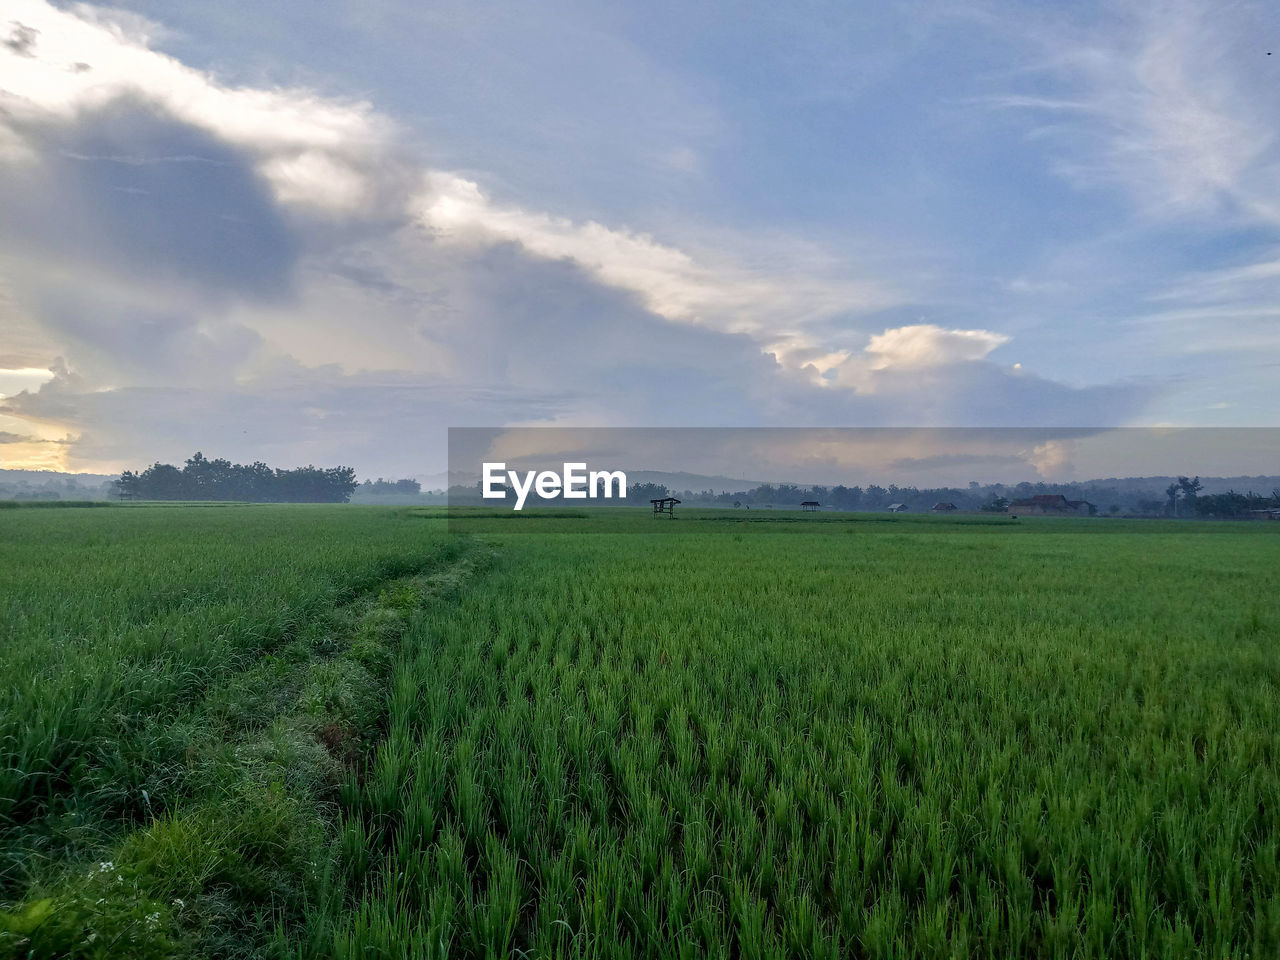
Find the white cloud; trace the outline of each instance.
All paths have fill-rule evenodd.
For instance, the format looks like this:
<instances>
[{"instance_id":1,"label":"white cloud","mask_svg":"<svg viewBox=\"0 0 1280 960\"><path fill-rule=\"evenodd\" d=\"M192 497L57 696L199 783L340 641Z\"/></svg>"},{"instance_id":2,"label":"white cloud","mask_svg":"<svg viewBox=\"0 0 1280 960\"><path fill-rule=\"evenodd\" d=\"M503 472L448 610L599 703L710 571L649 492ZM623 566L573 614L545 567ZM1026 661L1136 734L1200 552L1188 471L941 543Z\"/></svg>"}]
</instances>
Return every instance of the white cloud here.
<instances>
[{"instance_id":1,"label":"white cloud","mask_svg":"<svg viewBox=\"0 0 1280 960\"><path fill-rule=\"evenodd\" d=\"M69 360L41 390L4 402L3 415L78 439L66 447L67 462L84 467L182 455L196 423L228 456L328 460L356 451L370 463L411 464L427 431L457 422L736 423L1025 423L1043 408L1059 424L1073 421L1075 407L1127 416L1144 397L1139 390L1078 390L1003 369L986 358L1009 337L995 331L920 324L885 328L866 341L870 316L907 298L884 283L858 280L856 264L770 237L721 235L710 249L588 219L562 218L520 202L496 200L474 180L405 161L395 125L366 104L338 101L307 90L238 88L149 48L154 31L145 21L26 0L12 0L4 14L34 31L20 52L0 45L0 163L15 164L6 197L23 196L27 221L0 222L10 311L48 336L5 344L13 368Z\"/></svg>"},{"instance_id":2,"label":"white cloud","mask_svg":"<svg viewBox=\"0 0 1280 960\"><path fill-rule=\"evenodd\" d=\"M366 103L340 102L306 90L233 87L147 47L155 28L136 18L106 18L91 8L59 9L39 0L16 0L9 15L35 37L22 55L0 49L0 103L11 120L0 113L0 135L34 159L27 128L54 123L73 126L85 115L129 96L160 106L171 117L209 132L251 156L281 204L340 217L365 215L387 179L403 214L417 217L442 242L477 245L518 243L533 257L570 260L599 282L637 295L646 308L669 320L754 336L766 351L785 359L792 351L817 345L804 328L815 320L884 308L901 301L901 296L878 283L828 279L797 271L781 277L736 263L734 256L707 250L696 256L644 233L610 227L594 221L577 222L490 199L476 182L442 171L423 171L420 191L402 190L401 169L393 162L395 126ZM125 162L153 161L157 158L116 157Z\"/></svg>"},{"instance_id":3,"label":"white cloud","mask_svg":"<svg viewBox=\"0 0 1280 960\"><path fill-rule=\"evenodd\" d=\"M816 382L826 386L847 388L863 394L878 393L890 385L900 390L903 384L899 375L932 371L933 376L949 367L962 364L982 364L992 351L1010 340L1008 336L992 331L976 329L965 330L947 329L934 324L916 324L887 329L873 336L862 350L805 356L809 366L819 377Z\"/></svg>"},{"instance_id":4,"label":"white cloud","mask_svg":"<svg viewBox=\"0 0 1280 960\"><path fill-rule=\"evenodd\" d=\"M891 368L912 369L983 359L993 350L1009 340L1007 336L987 330L948 330L932 324L919 324L890 329L872 337L864 351L872 356L871 369L880 370Z\"/></svg>"},{"instance_id":5,"label":"white cloud","mask_svg":"<svg viewBox=\"0 0 1280 960\"><path fill-rule=\"evenodd\" d=\"M1021 37L1041 57L1032 75L1053 84L1057 93L1011 93L990 98L988 104L1041 116L1043 123L1029 132L1048 139L1057 149L1056 170L1080 186L1115 185L1127 191L1145 213L1159 216L1213 215L1225 212L1278 223L1280 215L1275 189L1280 180L1274 121L1280 102L1263 48L1251 41L1265 22L1264 7L1248 4L1224 6L1195 0L1173 0L1163 3L1112 8L1109 15L1091 17L1086 27L1073 26L1068 20L1030 21Z\"/></svg>"},{"instance_id":6,"label":"white cloud","mask_svg":"<svg viewBox=\"0 0 1280 960\"><path fill-rule=\"evenodd\" d=\"M12 29L26 28L34 38L23 54L0 46L0 160L35 159L23 131L28 125L73 124L85 113L100 109L124 97L135 97L163 108L171 117L210 132L256 157L282 202L300 204L331 213L354 213L367 194L371 168L392 136L392 126L365 103L336 101L302 89L259 89L229 86L148 47L153 37L143 31L146 22L135 18L103 18L91 6L62 10L40 0L9 0L5 10Z\"/></svg>"},{"instance_id":7,"label":"white cloud","mask_svg":"<svg viewBox=\"0 0 1280 960\"><path fill-rule=\"evenodd\" d=\"M1175 301L1195 304L1216 303L1251 303L1263 309L1272 308L1280 288L1280 258L1273 253L1266 259L1227 268L1192 273L1182 277L1176 285L1152 297L1157 302Z\"/></svg>"},{"instance_id":8,"label":"white cloud","mask_svg":"<svg viewBox=\"0 0 1280 960\"><path fill-rule=\"evenodd\" d=\"M1034 446L1029 454L1024 452L1022 455L1027 462L1032 465L1040 476L1046 479L1063 479L1072 475L1072 446L1070 442L1054 439Z\"/></svg>"},{"instance_id":9,"label":"white cloud","mask_svg":"<svg viewBox=\"0 0 1280 960\"><path fill-rule=\"evenodd\" d=\"M765 339L769 352L782 353L811 344L802 331L809 322L843 312L864 312L893 305L900 298L875 284L837 283L802 275L783 278L749 272L727 261L711 265L645 234L610 228L593 221L582 223L491 201L477 183L449 173L434 172L427 175L425 191L418 204L421 222L447 244L517 243L530 254L550 260L570 260L600 282L638 295L646 308L667 319Z\"/></svg>"},{"instance_id":10,"label":"white cloud","mask_svg":"<svg viewBox=\"0 0 1280 960\"><path fill-rule=\"evenodd\" d=\"M52 378L53 374L50 370L41 368L0 368L0 398L27 390L36 390L45 382Z\"/></svg>"},{"instance_id":11,"label":"white cloud","mask_svg":"<svg viewBox=\"0 0 1280 960\"><path fill-rule=\"evenodd\" d=\"M273 185L278 200L286 204L316 205L334 212L352 212L358 210L370 200L370 186L365 176L351 166L320 150L309 149L302 152L273 157L262 164L261 171Z\"/></svg>"}]
</instances>

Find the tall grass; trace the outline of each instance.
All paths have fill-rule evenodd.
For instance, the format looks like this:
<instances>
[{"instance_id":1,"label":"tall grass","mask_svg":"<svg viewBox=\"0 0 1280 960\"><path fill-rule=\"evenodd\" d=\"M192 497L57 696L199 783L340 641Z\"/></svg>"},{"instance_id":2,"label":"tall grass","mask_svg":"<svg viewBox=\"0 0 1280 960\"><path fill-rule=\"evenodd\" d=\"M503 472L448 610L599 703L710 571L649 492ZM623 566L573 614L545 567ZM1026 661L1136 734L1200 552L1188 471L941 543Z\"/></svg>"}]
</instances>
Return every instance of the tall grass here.
<instances>
[{"instance_id":1,"label":"tall grass","mask_svg":"<svg viewBox=\"0 0 1280 960\"><path fill-rule=\"evenodd\" d=\"M533 534L502 518L484 536L501 558L482 583L470 578L487 551L445 533L444 512L367 507L127 507L93 510L9 510L0 515L0 853L0 956L597 957L1270 957L1280 955L1280 785L1275 728L1280 708L1280 536L1267 526L921 520L691 514L671 523L628 510L540 520Z\"/></svg>"},{"instance_id":2,"label":"tall grass","mask_svg":"<svg viewBox=\"0 0 1280 960\"><path fill-rule=\"evenodd\" d=\"M1280 695L1280 538L1259 527L1211 537L1096 525L1073 531L1047 523L1037 531L865 525L853 536L834 523L782 535L759 523L730 536L515 536L503 539L504 573L420 622L390 685L389 733L367 769L347 777L340 860L293 951L302 956L377 957L1280 957L1280 787L1276 732Z\"/></svg>"},{"instance_id":3,"label":"tall grass","mask_svg":"<svg viewBox=\"0 0 1280 960\"><path fill-rule=\"evenodd\" d=\"M382 580L423 568L441 542L439 530L390 511L295 507L262 507L209 510L122 508L92 510L13 510L0 514L0 660L5 667L0 698L0 897L18 892L46 862L80 854L124 829L162 815L182 786L194 720L188 716L218 683L253 666L311 619Z\"/></svg>"}]
</instances>

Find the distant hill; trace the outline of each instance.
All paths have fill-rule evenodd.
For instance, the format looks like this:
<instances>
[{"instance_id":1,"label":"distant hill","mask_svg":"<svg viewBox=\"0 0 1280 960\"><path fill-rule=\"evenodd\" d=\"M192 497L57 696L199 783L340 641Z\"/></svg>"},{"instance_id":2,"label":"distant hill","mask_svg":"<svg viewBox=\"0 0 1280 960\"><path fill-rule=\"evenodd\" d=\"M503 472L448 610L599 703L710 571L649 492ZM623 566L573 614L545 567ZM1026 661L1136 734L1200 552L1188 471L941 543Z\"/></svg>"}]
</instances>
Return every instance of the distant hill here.
<instances>
[{"instance_id":1,"label":"distant hill","mask_svg":"<svg viewBox=\"0 0 1280 960\"><path fill-rule=\"evenodd\" d=\"M628 484L651 483L662 484L672 490L684 490L703 491L709 489L717 493L726 492L730 493L744 491L760 486L769 481L738 479L721 476L712 476L683 472L673 472L638 470L626 470Z\"/></svg>"},{"instance_id":2,"label":"distant hill","mask_svg":"<svg viewBox=\"0 0 1280 960\"><path fill-rule=\"evenodd\" d=\"M740 479L683 472L673 472L630 469L622 466L629 484L650 483L663 484L670 489L703 491L708 489L718 492L737 492L760 486L767 481ZM424 490L444 487L443 481L446 477L451 485L465 485L476 482L478 477L463 472L455 471L448 474L427 474L414 476L422 483Z\"/></svg>"},{"instance_id":3,"label":"distant hill","mask_svg":"<svg viewBox=\"0 0 1280 960\"><path fill-rule=\"evenodd\" d=\"M0 468L0 483L7 482L26 482L39 483L47 481L70 481L83 485L94 485L104 482L113 481L119 477L119 473L113 474L76 473L41 470L8 469Z\"/></svg>"},{"instance_id":4,"label":"distant hill","mask_svg":"<svg viewBox=\"0 0 1280 960\"><path fill-rule=\"evenodd\" d=\"M0 469L0 499L76 500L81 499L107 499L111 493L110 485L119 475L113 474L68 473L53 471L13 469Z\"/></svg>"}]
</instances>

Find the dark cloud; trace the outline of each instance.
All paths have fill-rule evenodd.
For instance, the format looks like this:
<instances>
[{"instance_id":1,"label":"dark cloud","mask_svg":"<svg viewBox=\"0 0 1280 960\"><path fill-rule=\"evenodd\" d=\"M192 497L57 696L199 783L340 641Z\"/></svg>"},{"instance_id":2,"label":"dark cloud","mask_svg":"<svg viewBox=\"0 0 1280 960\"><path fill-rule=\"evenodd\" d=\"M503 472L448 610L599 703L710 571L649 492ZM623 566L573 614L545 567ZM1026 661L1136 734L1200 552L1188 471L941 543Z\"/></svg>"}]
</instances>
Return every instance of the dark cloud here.
<instances>
[{"instance_id":1,"label":"dark cloud","mask_svg":"<svg viewBox=\"0 0 1280 960\"><path fill-rule=\"evenodd\" d=\"M1008 368L986 360L974 360L923 368L876 370L869 383L874 392L853 393L845 390L790 389L786 398L797 423L822 423L855 426L1019 427L1023 426L1071 428L1113 426L1130 422L1144 410L1159 391L1155 384L1138 382L1076 387Z\"/></svg>"},{"instance_id":2,"label":"dark cloud","mask_svg":"<svg viewBox=\"0 0 1280 960\"><path fill-rule=\"evenodd\" d=\"M634 294L599 285L571 262L530 258L516 245L503 245L465 257L451 250L438 253L447 265L440 278L448 293L448 308L421 325L422 334L466 355L467 375L480 382L568 386L585 400L564 413L615 423L734 423L759 417L761 405L769 402L778 365L749 337L669 322L645 309ZM511 409L505 420L525 419L520 409Z\"/></svg>"},{"instance_id":3,"label":"dark cloud","mask_svg":"<svg viewBox=\"0 0 1280 960\"><path fill-rule=\"evenodd\" d=\"M115 276L138 282L182 283L210 299L243 298L279 300L289 293L302 244L248 157L208 133L178 122L139 100L120 100L72 125L23 130L25 137L43 156L39 169L9 173L0 183L0 204L6 211L0 230L0 245L13 254L28 256L41 249L45 257L64 264L107 269Z\"/></svg>"},{"instance_id":4,"label":"dark cloud","mask_svg":"<svg viewBox=\"0 0 1280 960\"><path fill-rule=\"evenodd\" d=\"M0 412L71 423L82 433L73 450L77 462L123 461L141 463L185 457L196 449L246 462L258 459L282 465L349 463L362 470L416 473L443 449L445 426L455 423L493 423L517 408L536 416L550 416L570 399L563 395L514 391L492 386L471 389L430 383L409 375L388 373L345 375L335 367L309 368L286 364L261 379L216 388L130 387L106 391L90 391L75 375L64 372L37 392L6 399Z\"/></svg>"},{"instance_id":5,"label":"dark cloud","mask_svg":"<svg viewBox=\"0 0 1280 960\"><path fill-rule=\"evenodd\" d=\"M243 461L349 463L362 472L408 475L443 466L446 428L523 422L726 426L1007 425L1120 423L1132 416L1150 393L1131 387L1076 389L978 360L901 373L877 371L872 394L815 384L806 373L782 367L750 337L670 322L647 311L634 294L602 286L571 262L530 257L517 244L468 250L388 233L379 244L368 240L346 254L309 258L302 272L310 303L325 304L339 288L349 298L335 316L307 316L315 340L348 366L305 366L287 357L290 341L272 341L246 317L234 324L199 299L183 310L142 310L97 291L44 290L36 306L46 325L67 343L75 373L63 366L41 390L7 400L7 412L62 424L81 437L74 446L74 463L147 462L185 457L196 448ZM413 370L417 358L407 350L396 369L353 373L342 345L405 338L451 359L428 373ZM340 312L352 303L350 323Z\"/></svg>"},{"instance_id":6,"label":"dark cloud","mask_svg":"<svg viewBox=\"0 0 1280 960\"><path fill-rule=\"evenodd\" d=\"M17 55L27 57L33 57L35 44L40 31L16 21L11 22L12 29L7 38L3 41L4 46Z\"/></svg>"},{"instance_id":7,"label":"dark cloud","mask_svg":"<svg viewBox=\"0 0 1280 960\"><path fill-rule=\"evenodd\" d=\"M349 463L363 471L410 474L443 465L446 427L529 422L723 426L1017 425L1075 426L1126 422L1151 395L1132 385L1077 389L977 360L903 372L875 371L868 392L815 383L810 372L782 366L751 337L663 319L646 308L639 294L603 285L576 263L535 257L515 243L481 246L439 244L390 213L402 195L404 171L394 165L372 215L334 224L284 210L243 153L136 100L118 102L69 126L23 131L45 158L40 167L0 182L0 249L37 267L29 276L8 276L15 296L69 359L41 389L6 399L0 411L62 426L77 436L72 461L84 464L181 459L196 448L243 461ZM66 283L67 267L83 270L84 283ZM358 373L357 363L391 369ZM382 344L405 344L402 355Z\"/></svg>"},{"instance_id":8,"label":"dark cloud","mask_svg":"<svg viewBox=\"0 0 1280 960\"><path fill-rule=\"evenodd\" d=\"M27 297L46 329L66 345L78 372L99 384L126 384L138 386L179 383L188 386L219 387L235 379L244 364L261 350L262 337L249 327L223 320L216 315L207 317L198 308L186 313L177 308L161 310L143 308L117 300L109 293L48 286L33 290Z\"/></svg>"}]
</instances>

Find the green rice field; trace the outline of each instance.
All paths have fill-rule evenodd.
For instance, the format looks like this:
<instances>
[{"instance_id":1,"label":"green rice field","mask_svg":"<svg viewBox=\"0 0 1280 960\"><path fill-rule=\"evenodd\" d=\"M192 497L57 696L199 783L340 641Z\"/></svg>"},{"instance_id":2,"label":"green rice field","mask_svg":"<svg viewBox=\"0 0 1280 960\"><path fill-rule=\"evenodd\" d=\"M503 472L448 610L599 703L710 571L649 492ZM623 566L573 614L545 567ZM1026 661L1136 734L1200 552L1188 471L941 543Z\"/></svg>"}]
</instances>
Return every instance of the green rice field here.
<instances>
[{"instance_id":1,"label":"green rice field","mask_svg":"<svg viewBox=\"0 0 1280 960\"><path fill-rule=\"evenodd\" d=\"M452 517L424 507L123 505L97 509L0 510L0 957L683 958L1280 958L1280 524L690 512L674 520L627 509Z\"/></svg>"}]
</instances>

